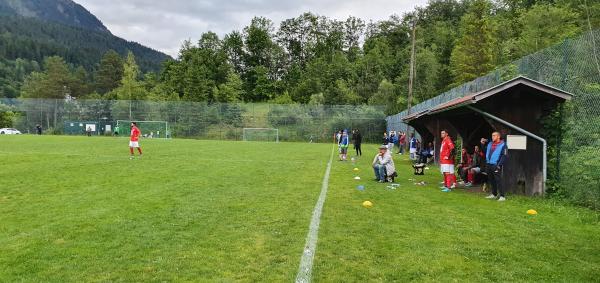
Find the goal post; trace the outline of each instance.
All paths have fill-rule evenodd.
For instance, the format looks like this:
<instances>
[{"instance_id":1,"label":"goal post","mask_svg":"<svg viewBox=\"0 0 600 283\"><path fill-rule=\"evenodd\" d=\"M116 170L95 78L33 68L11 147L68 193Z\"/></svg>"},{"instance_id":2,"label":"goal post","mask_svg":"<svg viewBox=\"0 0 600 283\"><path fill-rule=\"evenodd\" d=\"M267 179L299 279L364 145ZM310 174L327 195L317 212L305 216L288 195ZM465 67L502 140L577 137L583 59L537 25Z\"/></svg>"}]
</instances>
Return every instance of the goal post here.
<instances>
[{"instance_id":1,"label":"goal post","mask_svg":"<svg viewBox=\"0 0 600 283\"><path fill-rule=\"evenodd\" d=\"M141 133L142 137L151 138L157 138L166 139L171 138L171 134L168 122L164 121L155 121L117 120L116 125L119 130L119 135L129 135L130 125L132 122L136 122Z\"/></svg>"},{"instance_id":2,"label":"goal post","mask_svg":"<svg viewBox=\"0 0 600 283\"><path fill-rule=\"evenodd\" d=\"M243 141L260 141L279 142L279 130L275 128L243 128Z\"/></svg>"}]
</instances>

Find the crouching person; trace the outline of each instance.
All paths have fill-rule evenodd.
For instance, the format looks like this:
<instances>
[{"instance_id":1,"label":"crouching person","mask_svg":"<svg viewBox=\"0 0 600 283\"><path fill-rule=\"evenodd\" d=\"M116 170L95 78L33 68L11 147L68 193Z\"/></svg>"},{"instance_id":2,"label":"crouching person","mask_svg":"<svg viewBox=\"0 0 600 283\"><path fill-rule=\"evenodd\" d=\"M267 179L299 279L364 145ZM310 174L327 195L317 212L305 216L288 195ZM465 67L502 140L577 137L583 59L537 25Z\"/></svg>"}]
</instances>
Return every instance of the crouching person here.
<instances>
[{"instance_id":1,"label":"crouching person","mask_svg":"<svg viewBox=\"0 0 600 283\"><path fill-rule=\"evenodd\" d=\"M393 182L395 176L397 176L394 163L391 154L388 150L387 146L383 145L379 147L379 153L375 157L372 164L374 169L376 180L381 183L387 182Z\"/></svg>"}]
</instances>

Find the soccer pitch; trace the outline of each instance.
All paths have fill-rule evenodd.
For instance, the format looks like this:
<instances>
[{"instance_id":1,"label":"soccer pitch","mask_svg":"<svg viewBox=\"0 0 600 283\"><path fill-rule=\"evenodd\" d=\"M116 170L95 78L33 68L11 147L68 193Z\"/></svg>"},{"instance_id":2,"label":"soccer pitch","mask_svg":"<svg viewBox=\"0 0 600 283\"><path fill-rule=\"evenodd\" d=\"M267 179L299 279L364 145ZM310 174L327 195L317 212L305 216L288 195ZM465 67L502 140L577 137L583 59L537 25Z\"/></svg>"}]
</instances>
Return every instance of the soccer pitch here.
<instances>
[{"instance_id":1,"label":"soccer pitch","mask_svg":"<svg viewBox=\"0 0 600 283\"><path fill-rule=\"evenodd\" d=\"M0 281L50 282L147 281L289 282L295 280L314 208L319 196L333 145L325 144L237 142L184 140L142 140L143 159L128 160L127 138L102 138L43 136L1 136L0 144ZM374 182L370 165L376 146L364 147L365 156L355 165L361 170L355 175L352 162L332 162L327 198L323 207L312 274L314 282L419 281L594 281L600 278L600 222L598 213L545 200L509 196L509 202L499 203L483 199L481 195L458 190L449 194L441 193L437 187L439 177L433 168L417 181L428 181L428 186L415 186L409 162L402 156L395 156L400 187L394 191ZM371 200L375 206L369 210L360 205L365 200ZM530 217L524 211L535 208L540 215ZM355 189L360 184L367 186L365 192ZM352 178L357 174L363 179L358 182Z\"/></svg>"}]
</instances>

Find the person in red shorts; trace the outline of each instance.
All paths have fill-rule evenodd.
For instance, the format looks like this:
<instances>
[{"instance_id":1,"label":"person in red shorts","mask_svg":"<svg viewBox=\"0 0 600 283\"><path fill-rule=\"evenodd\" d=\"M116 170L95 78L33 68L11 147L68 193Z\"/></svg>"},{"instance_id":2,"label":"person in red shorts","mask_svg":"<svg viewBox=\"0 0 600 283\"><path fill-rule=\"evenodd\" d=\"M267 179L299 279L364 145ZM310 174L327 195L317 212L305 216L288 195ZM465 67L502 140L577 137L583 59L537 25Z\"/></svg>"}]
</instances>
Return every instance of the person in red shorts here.
<instances>
[{"instance_id":1,"label":"person in red shorts","mask_svg":"<svg viewBox=\"0 0 600 283\"><path fill-rule=\"evenodd\" d=\"M136 122L132 122L131 125L131 132L129 145L130 149L130 159L134 159L134 148L137 148L140 158L142 155L142 151L140 146L139 145L140 130L137 126Z\"/></svg>"},{"instance_id":2,"label":"person in red shorts","mask_svg":"<svg viewBox=\"0 0 600 283\"><path fill-rule=\"evenodd\" d=\"M455 146L447 131L442 129L441 134L442 141L440 149L440 167L441 171L444 176L444 187L442 187L442 192L450 192L456 185L456 179L454 165L454 150Z\"/></svg>"}]
</instances>

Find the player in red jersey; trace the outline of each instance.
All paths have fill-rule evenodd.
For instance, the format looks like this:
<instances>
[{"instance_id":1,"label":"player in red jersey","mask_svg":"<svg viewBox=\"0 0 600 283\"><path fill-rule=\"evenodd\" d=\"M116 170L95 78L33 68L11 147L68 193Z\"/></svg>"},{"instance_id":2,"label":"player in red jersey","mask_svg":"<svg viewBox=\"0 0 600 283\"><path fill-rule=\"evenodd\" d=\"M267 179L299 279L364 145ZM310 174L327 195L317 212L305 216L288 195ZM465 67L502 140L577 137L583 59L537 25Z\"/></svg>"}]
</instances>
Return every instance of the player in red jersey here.
<instances>
[{"instance_id":1,"label":"player in red jersey","mask_svg":"<svg viewBox=\"0 0 600 283\"><path fill-rule=\"evenodd\" d=\"M138 148L137 149L141 158L142 154L142 151L140 146L139 145L140 130L137 126L136 122L132 122L131 125L131 132L129 145L130 149L130 159L134 159L134 148Z\"/></svg>"},{"instance_id":2,"label":"player in red jersey","mask_svg":"<svg viewBox=\"0 0 600 283\"><path fill-rule=\"evenodd\" d=\"M442 191L446 192L450 192L455 187L456 183L456 178L454 170L454 150L455 146L450 137L447 130L442 130L441 135L442 141L440 149L440 159L441 171L444 176L444 187L442 187Z\"/></svg>"}]
</instances>

